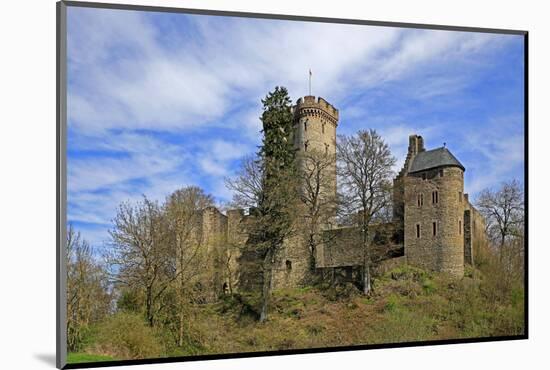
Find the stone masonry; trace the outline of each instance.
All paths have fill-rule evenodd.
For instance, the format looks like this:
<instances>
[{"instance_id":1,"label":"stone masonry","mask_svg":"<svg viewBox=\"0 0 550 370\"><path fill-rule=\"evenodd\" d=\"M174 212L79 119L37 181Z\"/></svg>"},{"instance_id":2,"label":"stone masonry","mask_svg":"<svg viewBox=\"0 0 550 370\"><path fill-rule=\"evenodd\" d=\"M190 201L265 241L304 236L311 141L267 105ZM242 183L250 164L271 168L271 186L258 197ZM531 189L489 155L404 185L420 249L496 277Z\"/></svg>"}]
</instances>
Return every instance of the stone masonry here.
<instances>
[{"instance_id":1,"label":"stone masonry","mask_svg":"<svg viewBox=\"0 0 550 370\"><path fill-rule=\"evenodd\" d=\"M374 225L373 248L378 256L373 262L395 258L404 259L408 264L463 277L465 263L472 264L479 244L485 241L485 220L469 201L468 194L464 193L464 167L446 147L426 150L422 136L411 135L404 165L394 180L393 199L393 219L390 223ZM203 239L216 256L216 263L213 283L218 291L255 289L261 285L261 262L252 254L244 252L248 237L246 231L247 220L252 217L243 210L228 210L225 215L213 207L203 210L202 226ZM299 99L293 108L294 118L294 144L299 153L314 151L336 156L336 133L339 117L339 111L322 98L307 96ZM341 269L349 276L363 263L358 226L325 225L324 242L315 252L315 274L322 273ZM273 289L305 285L312 273L309 263L310 252L299 236L285 241L273 272ZM329 191L336 195L337 185L336 167L327 169L331 185Z\"/></svg>"}]
</instances>

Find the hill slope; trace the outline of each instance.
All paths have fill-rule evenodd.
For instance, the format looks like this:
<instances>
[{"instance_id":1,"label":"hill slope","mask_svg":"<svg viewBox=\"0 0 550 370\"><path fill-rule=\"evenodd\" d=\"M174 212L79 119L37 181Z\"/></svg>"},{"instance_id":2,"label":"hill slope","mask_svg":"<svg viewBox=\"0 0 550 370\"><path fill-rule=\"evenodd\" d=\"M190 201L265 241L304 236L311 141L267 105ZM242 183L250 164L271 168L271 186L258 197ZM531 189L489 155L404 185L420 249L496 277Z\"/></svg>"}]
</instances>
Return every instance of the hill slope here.
<instances>
[{"instance_id":1,"label":"hill slope","mask_svg":"<svg viewBox=\"0 0 550 370\"><path fill-rule=\"evenodd\" d=\"M269 321L261 325L256 321L259 304L259 297L238 295L227 296L218 302L201 306L189 314L186 343L181 347L176 347L167 332L157 332L155 336L162 349L156 357L212 354L219 353L245 352L387 343L512 335L523 334L524 327L523 316L524 299L522 287L505 284L498 277L482 276L478 270L468 269L464 279L458 279L442 274L428 272L408 266L399 266L374 279L374 294L368 298L364 296L351 284L334 288L320 286L276 291L271 302ZM90 344L85 352L96 355L108 355L118 359L130 358L127 350L117 350L116 346L90 338ZM107 332L95 338L110 338ZM111 330L108 325L101 330Z\"/></svg>"}]
</instances>

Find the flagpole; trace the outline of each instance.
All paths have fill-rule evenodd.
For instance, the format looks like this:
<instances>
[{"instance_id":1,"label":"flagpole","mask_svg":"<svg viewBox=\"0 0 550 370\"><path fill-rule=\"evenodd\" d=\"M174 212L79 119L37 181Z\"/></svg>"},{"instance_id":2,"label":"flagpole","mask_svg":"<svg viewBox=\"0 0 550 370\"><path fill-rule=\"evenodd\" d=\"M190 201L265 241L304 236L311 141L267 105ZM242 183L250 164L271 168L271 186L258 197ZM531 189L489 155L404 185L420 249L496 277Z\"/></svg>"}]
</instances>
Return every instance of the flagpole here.
<instances>
[{"instance_id":1,"label":"flagpole","mask_svg":"<svg viewBox=\"0 0 550 370\"><path fill-rule=\"evenodd\" d=\"M311 97L311 81L312 73L310 68L309 73L309 94Z\"/></svg>"}]
</instances>

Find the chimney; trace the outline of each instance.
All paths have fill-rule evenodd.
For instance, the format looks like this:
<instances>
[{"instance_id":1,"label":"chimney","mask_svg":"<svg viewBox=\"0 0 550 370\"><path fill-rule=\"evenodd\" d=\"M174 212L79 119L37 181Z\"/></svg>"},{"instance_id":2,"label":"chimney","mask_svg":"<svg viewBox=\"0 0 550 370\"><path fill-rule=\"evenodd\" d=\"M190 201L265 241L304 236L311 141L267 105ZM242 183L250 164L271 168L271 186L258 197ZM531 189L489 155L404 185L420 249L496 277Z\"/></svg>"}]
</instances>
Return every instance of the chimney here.
<instances>
[{"instance_id":1,"label":"chimney","mask_svg":"<svg viewBox=\"0 0 550 370\"><path fill-rule=\"evenodd\" d=\"M425 151L423 137L418 135L414 134L409 136L409 145L408 150L409 154L414 156L420 152L421 152Z\"/></svg>"}]
</instances>

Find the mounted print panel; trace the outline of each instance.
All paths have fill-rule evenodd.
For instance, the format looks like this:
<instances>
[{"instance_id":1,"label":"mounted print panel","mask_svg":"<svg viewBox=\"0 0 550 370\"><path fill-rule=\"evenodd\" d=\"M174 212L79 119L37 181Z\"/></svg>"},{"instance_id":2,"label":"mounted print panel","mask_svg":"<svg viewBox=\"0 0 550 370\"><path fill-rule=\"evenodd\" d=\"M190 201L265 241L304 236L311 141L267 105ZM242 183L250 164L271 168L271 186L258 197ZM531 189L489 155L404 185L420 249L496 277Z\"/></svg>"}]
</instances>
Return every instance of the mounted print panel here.
<instances>
[{"instance_id":1,"label":"mounted print panel","mask_svg":"<svg viewBox=\"0 0 550 370\"><path fill-rule=\"evenodd\" d=\"M59 161L59 331L58 366L68 368L436 344L527 338L526 229L526 32L297 17L67 2L58 4Z\"/></svg>"}]
</instances>

